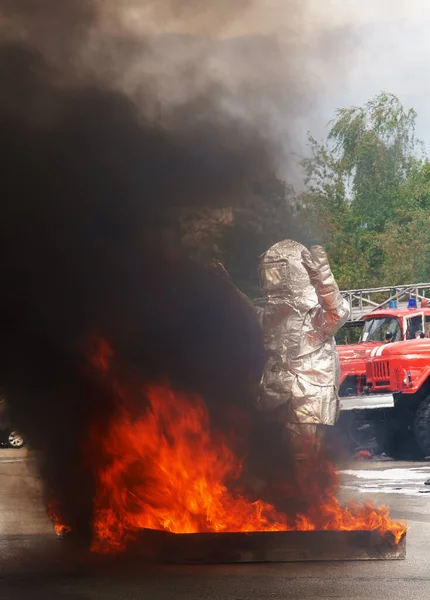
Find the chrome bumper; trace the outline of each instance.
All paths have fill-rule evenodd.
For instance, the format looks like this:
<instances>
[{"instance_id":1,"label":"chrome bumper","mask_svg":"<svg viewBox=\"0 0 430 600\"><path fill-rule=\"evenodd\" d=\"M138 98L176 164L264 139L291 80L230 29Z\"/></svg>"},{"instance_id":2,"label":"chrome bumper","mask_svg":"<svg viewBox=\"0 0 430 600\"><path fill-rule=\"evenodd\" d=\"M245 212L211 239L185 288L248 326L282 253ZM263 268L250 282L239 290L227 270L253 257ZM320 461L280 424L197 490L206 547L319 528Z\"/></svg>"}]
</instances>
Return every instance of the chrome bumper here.
<instances>
[{"instance_id":1,"label":"chrome bumper","mask_svg":"<svg viewBox=\"0 0 430 600\"><path fill-rule=\"evenodd\" d=\"M340 397L340 411L353 410L366 410L386 408L394 408L394 398L392 394L365 394L358 396L348 396Z\"/></svg>"}]
</instances>

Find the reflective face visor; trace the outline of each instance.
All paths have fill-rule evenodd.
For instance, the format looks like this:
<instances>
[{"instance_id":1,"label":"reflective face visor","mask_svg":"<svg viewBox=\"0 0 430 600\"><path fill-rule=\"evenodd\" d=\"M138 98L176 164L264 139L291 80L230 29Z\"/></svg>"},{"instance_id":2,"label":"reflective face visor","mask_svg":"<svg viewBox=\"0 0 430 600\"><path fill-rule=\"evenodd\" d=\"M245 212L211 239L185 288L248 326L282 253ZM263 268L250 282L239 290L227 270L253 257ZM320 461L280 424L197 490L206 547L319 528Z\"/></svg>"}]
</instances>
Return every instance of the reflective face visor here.
<instances>
[{"instance_id":1,"label":"reflective face visor","mask_svg":"<svg viewBox=\"0 0 430 600\"><path fill-rule=\"evenodd\" d=\"M274 263L266 263L259 267L259 271L260 289L264 295L270 295L282 292L288 288L289 274L288 264L285 262L278 262Z\"/></svg>"},{"instance_id":2,"label":"reflective face visor","mask_svg":"<svg viewBox=\"0 0 430 600\"><path fill-rule=\"evenodd\" d=\"M260 265L259 270L260 289L263 294L267 296L282 295L294 296L309 295L313 297L315 293L307 272L301 261L292 258L288 260L273 262L264 262Z\"/></svg>"}]
</instances>

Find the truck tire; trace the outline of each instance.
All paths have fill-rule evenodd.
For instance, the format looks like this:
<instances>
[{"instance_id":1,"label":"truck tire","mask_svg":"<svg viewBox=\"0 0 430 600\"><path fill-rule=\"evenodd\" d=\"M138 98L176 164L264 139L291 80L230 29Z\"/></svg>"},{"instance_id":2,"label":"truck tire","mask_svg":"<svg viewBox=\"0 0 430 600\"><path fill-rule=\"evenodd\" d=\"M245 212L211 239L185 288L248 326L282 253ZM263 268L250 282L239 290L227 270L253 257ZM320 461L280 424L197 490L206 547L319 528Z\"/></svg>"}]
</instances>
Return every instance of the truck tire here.
<instances>
[{"instance_id":1,"label":"truck tire","mask_svg":"<svg viewBox=\"0 0 430 600\"><path fill-rule=\"evenodd\" d=\"M424 456L425 457L430 457L430 396L427 396L418 406L415 415L413 429L415 438L420 449Z\"/></svg>"},{"instance_id":2,"label":"truck tire","mask_svg":"<svg viewBox=\"0 0 430 600\"><path fill-rule=\"evenodd\" d=\"M341 435L343 444L343 450L352 456L361 450L368 450L374 455L382 454L384 450L385 432L380 423L374 423L368 421L364 411L358 411L353 410L342 412L337 424L337 428Z\"/></svg>"}]
</instances>

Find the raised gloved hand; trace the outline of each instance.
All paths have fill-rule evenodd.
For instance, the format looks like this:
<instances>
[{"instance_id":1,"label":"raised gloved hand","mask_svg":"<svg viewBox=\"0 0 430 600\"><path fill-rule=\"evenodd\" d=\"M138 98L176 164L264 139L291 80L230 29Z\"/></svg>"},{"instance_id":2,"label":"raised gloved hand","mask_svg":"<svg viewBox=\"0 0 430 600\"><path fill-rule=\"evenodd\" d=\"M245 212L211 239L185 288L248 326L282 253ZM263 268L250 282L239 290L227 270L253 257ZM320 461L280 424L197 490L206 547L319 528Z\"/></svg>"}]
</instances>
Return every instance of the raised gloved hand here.
<instances>
[{"instance_id":1,"label":"raised gloved hand","mask_svg":"<svg viewBox=\"0 0 430 600\"><path fill-rule=\"evenodd\" d=\"M319 283L323 283L327 285L327 283L335 283L333 275L331 271L327 255L323 247L321 246L312 246L309 252L308 250L302 250L302 262L308 273L312 284L316 287Z\"/></svg>"},{"instance_id":2,"label":"raised gloved hand","mask_svg":"<svg viewBox=\"0 0 430 600\"><path fill-rule=\"evenodd\" d=\"M321 330L324 330L327 335L331 335L335 331L347 320L349 309L347 303L342 297L330 267L327 255L324 249L320 246L312 246L310 250L302 250L302 263L309 275L310 280L317 294L322 310L322 314L316 314L315 317Z\"/></svg>"}]
</instances>

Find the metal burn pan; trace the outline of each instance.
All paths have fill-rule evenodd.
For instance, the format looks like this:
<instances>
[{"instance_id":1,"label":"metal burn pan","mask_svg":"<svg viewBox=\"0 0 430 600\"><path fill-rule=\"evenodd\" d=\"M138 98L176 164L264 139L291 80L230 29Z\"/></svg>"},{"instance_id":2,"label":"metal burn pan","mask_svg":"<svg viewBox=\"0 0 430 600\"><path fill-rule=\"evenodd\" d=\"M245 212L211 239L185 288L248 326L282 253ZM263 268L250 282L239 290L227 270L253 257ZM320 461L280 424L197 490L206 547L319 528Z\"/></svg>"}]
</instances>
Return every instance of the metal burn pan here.
<instances>
[{"instance_id":1,"label":"metal burn pan","mask_svg":"<svg viewBox=\"0 0 430 600\"><path fill-rule=\"evenodd\" d=\"M386 560L401 560L406 558L406 532L397 544L392 532L381 533L377 531L286 531L276 532L174 534L162 531L143 530L129 547L130 552L143 558L165 563L188 564L206 564L272 562L331 561Z\"/></svg>"}]
</instances>

